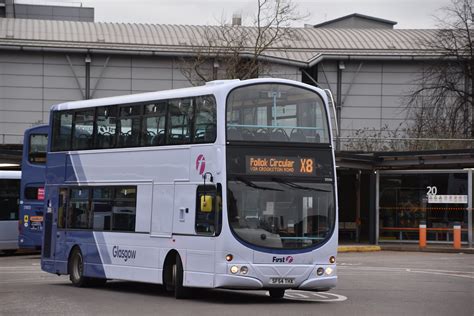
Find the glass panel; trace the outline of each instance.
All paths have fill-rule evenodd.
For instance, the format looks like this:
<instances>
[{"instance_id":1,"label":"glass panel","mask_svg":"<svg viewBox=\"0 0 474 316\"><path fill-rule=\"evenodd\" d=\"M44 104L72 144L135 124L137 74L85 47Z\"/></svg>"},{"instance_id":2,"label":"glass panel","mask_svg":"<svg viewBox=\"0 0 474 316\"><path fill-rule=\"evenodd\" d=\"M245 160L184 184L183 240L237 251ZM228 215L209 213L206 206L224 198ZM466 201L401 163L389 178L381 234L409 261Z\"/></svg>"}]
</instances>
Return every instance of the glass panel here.
<instances>
[{"instance_id":1,"label":"glass panel","mask_svg":"<svg viewBox=\"0 0 474 316\"><path fill-rule=\"evenodd\" d=\"M230 93L227 100L227 140L257 141L294 142L315 143L330 143L327 118L323 101L317 93L306 89L289 85L277 84L259 84L237 88Z\"/></svg>"},{"instance_id":2,"label":"glass panel","mask_svg":"<svg viewBox=\"0 0 474 316\"><path fill-rule=\"evenodd\" d=\"M44 196L44 187L42 186L27 186L24 190L24 195L25 199L32 200L38 200L39 194L40 196L40 191L42 191L42 195Z\"/></svg>"},{"instance_id":3,"label":"glass panel","mask_svg":"<svg viewBox=\"0 0 474 316\"><path fill-rule=\"evenodd\" d=\"M94 119L94 110L88 110L84 111L77 111L75 114L74 119L73 148L78 150L83 149L88 149L92 148L93 133Z\"/></svg>"},{"instance_id":4,"label":"glass panel","mask_svg":"<svg viewBox=\"0 0 474 316\"><path fill-rule=\"evenodd\" d=\"M71 193L69 206L68 211L68 228L79 229L86 229L91 228L92 219L89 204L89 189L85 188L75 188L70 191Z\"/></svg>"},{"instance_id":5,"label":"glass panel","mask_svg":"<svg viewBox=\"0 0 474 316\"><path fill-rule=\"evenodd\" d=\"M168 144L186 144L190 143L191 139L191 130L193 110L192 103L192 99L184 99L174 100L170 101L169 106L169 117Z\"/></svg>"},{"instance_id":6,"label":"glass panel","mask_svg":"<svg viewBox=\"0 0 474 316\"><path fill-rule=\"evenodd\" d=\"M69 112L55 112L53 118L53 146L52 151L59 151L70 150L71 146L72 121L73 115Z\"/></svg>"},{"instance_id":7,"label":"glass panel","mask_svg":"<svg viewBox=\"0 0 474 316\"><path fill-rule=\"evenodd\" d=\"M140 120L139 116L134 118L120 118L119 123L120 128L119 130L118 147L132 147L139 146L140 134Z\"/></svg>"},{"instance_id":8,"label":"glass panel","mask_svg":"<svg viewBox=\"0 0 474 316\"><path fill-rule=\"evenodd\" d=\"M112 230L121 231L135 231L136 202L136 187L121 187L115 189L115 198L112 210L113 217L112 222Z\"/></svg>"},{"instance_id":9,"label":"glass panel","mask_svg":"<svg viewBox=\"0 0 474 316\"><path fill-rule=\"evenodd\" d=\"M68 189L60 189L59 197L58 210L58 228L66 228L66 213L67 207Z\"/></svg>"},{"instance_id":10,"label":"glass panel","mask_svg":"<svg viewBox=\"0 0 474 316\"><path fill-rule=\"evenodd\" d=\"M141 107L137 105L131 106L124 106L120 108L119 132L118 137L118 147L134 147L140 145L141 127L140 117L141 111Z\"/></svg>"},{"instance_id":11,"label":"glass panel","mask_svg":"<svg viewBox=\"0 0 474 316\"><path fill-rule=\"evenodd\" d=\"M216 137L216 105L214 97L210 96L205 96L196 98L196 111L194 133L194 143L203 143L214 142Z\"/></svg>"},{"instance_id":12,"label":"glass panel","mask_svg":"<svg viewBox=\"0 0 474 316\"><path fill-rule=\"evenodd\" d=\"M161 103L145 105L145 118L144 116L143 121L145 132L145 136L142 140L144 146L150 146L165 145L165 130L166 112L167 102L161 102Z\"/></svg>"},{"instance_id":13,"label":"glass panel","mask_svg":"<svg viewBox=\"0 0 474 316\"><path fill-rule=\"evenodd\" d=\"M242 177L237 177L228 182L228 208L230 225L236 234L245 241L255 245L271 248L293 249L310 247L322 242L329 236L334 225L335 212L333 188L331 184L308 182L292 182L273 177L273 181L264 180L260 181Z\"/></svg>"},{"instance_id":14,"label":"glass panel","mask_svg":"<svg viewBox=\"0 0 474 316\"><path fill-rule=\"evenodd\" d=\"M43 164L46 163L47 144L48 140L47 135L45 134L32 134L30 137L28 158L29 162L34 163L39 163Z\"/></svg>"},{"instance_id":15,"label":"glass panel","mask_svg":"<svg viewBox=\"0 0 474 316\"><path fill-rule=\"evenodd\" d=\"M0 179L0 220L18 220L19 202L20 184L20 180L14 179Z\"/></svg>"},{"instance_id":16,"label":"glass panel","mask_svg":"<svg viewBox=\"0 0 474 316\"><path fill-rule=\"evenodd\" d=\"M418 230L420 222L426 222L427 228L427 241L447 242L452 241L452 225L457 222L461 223L462 229L462 240L467 242L467 173L427 173L425 174L380 174L380 200L379 204L380 214L379 222L380 232L380 241L395 240L419 240L419 234Z\"/></svg>"},{"instance_id":17,"label":"glass panel","mask_svg":"<svg viewBox=\"0 0 474 316\"><path fill-rule=\"evenodd\" d=\"M222 206L220 193L222 189L218 190L215 186L202 185L197 188L196 214L195 229L197 234L217 235L219 232L219 223L221 222L220 218ZM211 200L205 198L210 196ZM202 209L202 207L206 207L209 209ZM211 203L208 206L207 203Z\"/></svg>"},{"instance_id":18,"label":"glass panel","mask_svg":"<svg viewBox=\"0 0 474 316\"><path fill-rule=\"evenodd\" d=\"M115 141L117 117L117 109L114 105L109 107L101 107L97 109L96 130L97 135L96 140L96 148L111 148L115 147Z\"/></svg>"},{"instance_id":19,"label":"glass panel","mask_svg":"<svg viewBox=\"0 0 474 316\"><path fill-rule=\"evenodd\" d=\"M114 190L113 188L103 187L93 188L93 199L92 204L93 218L93 230L111 230L113 198Z\"/></svg>"}]
</instances>

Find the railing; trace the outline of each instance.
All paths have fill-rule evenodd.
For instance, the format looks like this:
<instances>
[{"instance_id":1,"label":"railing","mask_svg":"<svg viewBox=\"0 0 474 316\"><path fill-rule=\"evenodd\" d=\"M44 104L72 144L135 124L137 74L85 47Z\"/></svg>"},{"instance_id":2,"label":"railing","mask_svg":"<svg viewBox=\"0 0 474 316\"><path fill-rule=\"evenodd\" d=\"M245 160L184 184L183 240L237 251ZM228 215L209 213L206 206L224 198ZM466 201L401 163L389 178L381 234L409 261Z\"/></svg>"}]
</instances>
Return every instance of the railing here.
<instances>
[{"instance_id":1,"label":"railing","mask_svg":"<svg viewBox=\"0 0 474 316\"><path fill-rule=\"evenodd\" d=\"M9 137L19 137L20 141L21 142L23 138L23 134L18 134L2 133L1 135L0 133L0 137L1 141L0 144L4 145L8 143L6 143L6 138ZM11 144L11 141L10 143L7 144Z\"/></svg>"},{"instance_id":2,"label":"railing","mask_svg":"<svg viewBox=\"0 0 474 316\"><path fill-rule=\"evenodd\" d=\"M393 150L397 151L426 150L453 149L470 149L474 148L474 139L458 138L423 138L401 137L375 137L347 136L345 137L335 137L334 140L335 143L339 142L341 150L368 151L374 151Z\"/></svg>"}]
</instances>

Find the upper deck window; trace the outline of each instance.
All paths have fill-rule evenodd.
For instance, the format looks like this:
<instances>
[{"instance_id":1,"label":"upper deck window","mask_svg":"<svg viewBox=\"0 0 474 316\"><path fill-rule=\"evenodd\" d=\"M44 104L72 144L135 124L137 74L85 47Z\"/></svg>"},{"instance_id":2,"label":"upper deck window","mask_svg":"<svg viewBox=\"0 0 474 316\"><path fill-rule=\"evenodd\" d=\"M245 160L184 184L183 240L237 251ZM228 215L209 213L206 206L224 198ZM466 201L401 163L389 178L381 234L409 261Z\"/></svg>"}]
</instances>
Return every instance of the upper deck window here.
<instances>
[{"instance_id":1,"label":"upper deck window","mask_svg":"<svg viewBox=\"0 0 474 316\"><path fill-rule=\"evenodd\" d=\"M31 134L29 140L29 144L28 161L32 163L35 163L42 164L46 163L47 141L47 134Z\"/></svg>"},{"instance_id":2,"label":"upper deck window","mask_svg":"<svg viewBox=\"0 0 474 316\"><path fill-rule=\"evenodd\" d=\"M322 98L315 92L299 87L283 84L256 84L254 85L240 87L232 91L227 98L227 139L231 141L289 142L310 143L330 143L327 116Z\"/></svg>"},{"instance_id":3,"label":"upper deck window","mask_svg":"<svg viewBox=\"0 0 474 316\"><path fill-rule=\"evenodd\" d=\"M216 141L217 105L214 96L210 95L174 99L158 100L128 104L114 104L82 109L53 112L53 122L52 151L83 150L136 147L143 146L155 146L206 143L212 143Z\"/></svg>"}]
</instances>

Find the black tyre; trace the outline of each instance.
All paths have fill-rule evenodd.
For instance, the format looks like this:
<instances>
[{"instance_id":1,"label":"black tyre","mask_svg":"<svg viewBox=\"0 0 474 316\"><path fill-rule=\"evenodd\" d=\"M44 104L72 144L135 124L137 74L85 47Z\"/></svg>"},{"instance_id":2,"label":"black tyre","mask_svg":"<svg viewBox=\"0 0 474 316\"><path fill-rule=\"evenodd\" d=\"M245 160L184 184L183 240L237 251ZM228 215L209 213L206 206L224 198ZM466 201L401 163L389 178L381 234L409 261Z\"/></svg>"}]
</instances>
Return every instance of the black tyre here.
<instances>
[{"instance_id":1,"label":"black tyre","mask_svg":"<svg viewBox=\"0 0 474 316\"><path fill-rule=\"evenodd\" d=\"M184 271L183 266L181 260L179 256L176 256L176 261L173 267L174 290L175 298L178 299L184 299L189 297L190 295L190 289L183 286L184 276Z\"/></svg>"},{"instance_id":2,"label":"black tyre","mask_svg":"<svg viewBox=\"0 0 474 316\"><path fill-rule=\"evenodd\" d=\"M285 293L285 289L270 289L269 292L270 297L274 299L282 299L284 297Z\"/></svg>"},{"instance_id":3,"label":"black tyre","mask_svg":"<svg viewBox=\"0 0 474 316\"><path fill-rule=\"evenodd\" d=\"M105 284L107 280L106 279L85 277L84 274L84 261L82 253L80 249L77 247L73 249L73 250L70 256L68 264L69 278L73 285L77 287L100 286Z\"/></svg>"}]
</instances>

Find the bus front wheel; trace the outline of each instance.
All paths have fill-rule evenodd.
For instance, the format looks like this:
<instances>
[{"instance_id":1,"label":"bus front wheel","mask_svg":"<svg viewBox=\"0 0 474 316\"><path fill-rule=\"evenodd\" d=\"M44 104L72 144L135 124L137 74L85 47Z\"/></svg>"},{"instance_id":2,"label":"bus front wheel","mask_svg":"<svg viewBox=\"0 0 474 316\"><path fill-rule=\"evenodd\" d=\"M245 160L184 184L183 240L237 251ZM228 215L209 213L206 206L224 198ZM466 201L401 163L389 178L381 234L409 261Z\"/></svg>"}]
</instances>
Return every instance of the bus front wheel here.
<instances>
[{"instance_id":1,"label":"bus front wheel","mask_svg":"<svg viewBox=\"0 0 474 316\"><path fill-rule=\"evenodd\" d=\"M85 277L84 274L84 261L82 253L80 249L77 247L73 249L73 250L70 256L68 264L69 278L73 285L77 287L98 286L105 284L107 280L105 279Z\"/></svg>"},{"instance_id":2,"label":"bus front wheel","mask_svg":"<svg viewBox=\"0 0 474 316\"><path fill-rule=\"evenodd\" d=\"M173 270L172 275L173 273L174 289L175 299L184 299L189 297L190 293L190 289L183 286L184 276L184 271L183 267L182 262L179 256L176 256L176 261L172 268Z\"/></svg>"}]
</instances>

